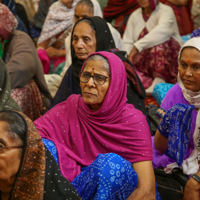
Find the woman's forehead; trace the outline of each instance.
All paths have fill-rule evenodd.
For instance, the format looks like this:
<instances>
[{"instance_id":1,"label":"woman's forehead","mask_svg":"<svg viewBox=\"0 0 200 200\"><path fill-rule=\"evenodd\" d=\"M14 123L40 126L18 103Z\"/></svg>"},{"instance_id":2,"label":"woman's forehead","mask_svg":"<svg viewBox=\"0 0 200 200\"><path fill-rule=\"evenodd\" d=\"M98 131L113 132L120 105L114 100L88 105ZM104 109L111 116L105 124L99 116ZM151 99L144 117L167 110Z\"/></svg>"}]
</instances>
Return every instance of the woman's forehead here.
<instances>
[{"instance_id":1,"label":"woman's forehead","mask_svg":"<svg viewBox=\"0 0 200 200\"><path fill-rule=\"evenodd\" d=\"M183 59L188 59L190 56L190 59L193 59L190 61L194 60L192 61L199 60L200 62L200 52L197 48L193 47L185 47L181 52L181 54L180 58Z\"/></svg>"},{"instance_id":2,"label":"woman's forehead","mask_svg":"<svg viewBox=\"0 0 200 200\"><path fill-rule=\"evenodd\" d=\"M75 27L73 33L73 35L80 34L78 35L90 34L94 33L94 31L90 25L88 23L84 22L79 22Z\"/></svg>"}]
</instances>

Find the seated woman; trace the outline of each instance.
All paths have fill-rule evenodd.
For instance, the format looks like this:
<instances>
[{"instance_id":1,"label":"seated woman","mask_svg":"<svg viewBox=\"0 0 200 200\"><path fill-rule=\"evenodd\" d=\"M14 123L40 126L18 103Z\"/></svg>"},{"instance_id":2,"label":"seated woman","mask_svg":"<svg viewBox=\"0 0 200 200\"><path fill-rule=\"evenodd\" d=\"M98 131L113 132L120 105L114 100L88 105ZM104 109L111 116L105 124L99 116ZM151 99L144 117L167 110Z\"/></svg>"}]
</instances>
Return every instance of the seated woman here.
<instances>
[{"instance_id":1,"label":"seated woman","mask_svg":"<svg viewBox=\"0 0 200 200\"><path fill-rule=\"evenodd\" d=\"M98 16L102 18L103 18L103 15L98 1L96 0L80 0L77 4L75 8L74 17L74 24L78 22L78 20L79 20L86 17ZM62 73L61 74L62 77L72 63L71 54L71 32L68 37L65 39L66 57L65 66ZM111 24L107 22L107 24L113 37L115 44L116 48L117 48L120 50L125 50L125 48L124 48L120 34Z\"/></svg>"},{"instance_id":2,"label":"seated woman","mask_svg":"<svg viewBox=\"0 0 200 200\"><path fill-rule=\"evenodd\" d=\"M80 84L82 95L72 95L65 101L59 104L49 111L43 116L34 122L42 137L54 142L58 151L58 159L62 174L69 180L70 180L83 199L120 199L155 199L155 182L152 165L152 153L150 133L146 118L141 111L135 109L133 105L126 103L127 83L126 71L123 63L119 57L109 52L98 52L90 55L85 61L82 67L80 75ZM158 192L156 198L160 199ZM79 56L84 54L80 52ZM82 172L84 166L86 169Z\"/></svg>"},{"instance_id":3,"label":"seated woman","mask_svg":"<svg viewBox=\"0 0 200 200\"><path fill-rule=\"evenodd\" d=\"M9 8L16 18L18 22L16 29L24 32L28 34L28 31L25 25L22 20L21 20L17 14L15 5L15 1L13 0L0 0L0 4L1 3L5 5Z\"/></svg>"},{"instance_id":4,"label":"seated woman","mask_svg":"<svg viewBox=\"0 0 200 200\"><path fill-rule=\"evenodd\" d=\"M80 200L81 198L69 181L64 178L60 173L59 167L50 152L45 147L37 130L31 120L23 114L15 111L4 111L0 111L0 166L1 170L0 177L0 200L16 199L55 200L55 199L64 200L69 199L76 200Z\"/></svg>"},{"instance_id":5,"label":"seated woman","mask_svg":"<svg viewBox=\"0 0 200 200\"><path fill-rule=\"evenodd\" d=\"M126 25L128 19L131 13L137 9L138 7L139 9L139 5L137 0L108 0L106 6L103 10L103 15L105 20L111 22L111 23L114 22L114 27L119 31L121 35L123 35Z\"/></svg>"},{"instance_id":6,"label":"seated woman","mask_svg":"<svg viewBox=\"0 0 200 200\"><path fill-rule=\"evenodd\" d=\"M72 33L71 42L71 46L72 64L66 72L58 90L54 98L51 103L50 108L65 100L72 94L81 94L79 75L82 65L87 56L97 51L108 50L115 48L115 44L109 28L105 20L99 17L89 17L91 18L86 18L78 21L74 26ZM144 88L136 73L133 67L129 65L124 65L127 70L128 83L127 88L128 88L127 97L129 103L133 104L136 108L140 110L146 115L146 110L144 100L146 96ZM124 55L123 57L126 61L127 60Z\"/></svg>"},{"instance_id":7,"label":"seated woman","mask_svg":"<svg viewBox=\"0 0 200 200\"><path fill-rule=\"evenodd\" d=\"M194 26L192 16L192 4L194 4L194 6L198 8L197 3L196 5L197 0L161 0L161 2L169 6L173 9L176 19L179 30L179 32L181 36L189 34L193 31Z\"/></svg>"},{"instance_id":8,"label":"seated woman","mask_svg":"<svg viewBox=\"0 0 200 200\"><path fill-rule=\"evenodd\" d=\"M135 67L140 73L139 76L145 88L149 88L146 91L147 95L152 95L153 90L156 84L160 82L165 82L174 83L176 82L178 62L177 61L178 57L178 53L182 44L182 40L179 33L177 23L173 11L170 7L156 1L150 0L146 1L138 0L141 7L134 11L129 18L124 34L123 39L124 44L127 51L129 55L128 57Z\"/></svg>"},{"instance_id":9,"label":"seated woman","mask_svg":"<svg viewBox=\"0 0 200 200\"><path fill-rule=\"evenodd\" d=\"M192 113L191 129L188 135L181 132L183 136L175 137L179 140L182 137L188 136L188 144L181 142L179 146L182 145L185 150L183 157L184 159L182 163L183 173L189 175L196 174L200 177L199 164L199 150L196 149L196 144L198 140L199 129L199 121L200 81L200 37L195 38L195 37L185 43L180 51L179 59L178 76L178 83L169 90L162 102L161 107L158 111L162 118L167 111L175 105L175 104L180 103L187 105L193 105L195 108ZM161 124L159 129L156 133L155 138L152 138L153 146L153 164L154 168L163 167L168 169L165 170L170 171L173 167L177 167L178 165L173 163L176 161L175 158L172 159L165 155L162 155L168 147L168 139L166 136L167 132L172 132L173 136L176 132L171 129L166 130L166 125ZM200 187L198 182L192 177L188 181L185 188L184 196L184 200L189 199L199 199L199 191ZM183 126L189 126L190 120L186 120L185 124L175 124L181 130ZM173 116L173 121L179 118L175 115L170 115ZM179 149L177 148L171 148L171 150ZM171 143L169 139L169 143L171 146ZM173 140L175 143L175 139Z\"/></svg>"},{"instance_id":10,"label":"seated woman","mask_svg":"<svg viewBox=\"0 0 200 200\"><path fill-rule=\"evenodd\" d=\"M3 10L0 13L0 56L6 64L10 75L11 87L12 91L11 95L19 105L24 113L26 114L33 120L37 119L43 113L48 109L50 103L51 97L44 79L43 69L32 41L28 35L20 31L14 30L17 25L17 21L15 17L8 8L8 7L0 3L0 10Z\"/></svg>"},{"instance_id":11,"label":"seated woman","mask_svg":"<svg viewBox=\"0 0 200 200\"><path fill-rule=\"evenodd\" d=\"M40 37L39 37L37 46L38 54L40 58L43 65L45 75L46 73L47 75L50 71L50 64L53 65L53 70L61 63L65 61L65 54L66 56L65 50L61 49L63 48L65 39L70 32L72 28L72 26L74 11L75 6L78 1L79 0L59 0L59 1L52 4L50 8L43 27L42 30Z\"/></svg>"},{"instance_id":12,"label":"seated woman","mask_svg":"<svg viewBox=\"0 0 200 200\"><path fill-rule=\"evenodd\" d=\"M1 58L0 59L0 111L5 110L14 110L21 111L21 109L17 103L14 100L11 96L11 89L10 82L9 73L5 64Z\"/></svg>"},{"instance_id":13,"label":"seated woman","mask_svg":"<svg viewBox=\"0 0 200 200\"><path fill-rule=\"evenodd\" d=\"M48 13L49 8L53 3L57 1L58 0L33 0L33 1L35 8L36 12L31 21L30 22L32 26L36 28L40 31L42 30L43 25L45 21L45 19ZM39 6L38 4L39 1Z\"/></svg>"}]
</instances>

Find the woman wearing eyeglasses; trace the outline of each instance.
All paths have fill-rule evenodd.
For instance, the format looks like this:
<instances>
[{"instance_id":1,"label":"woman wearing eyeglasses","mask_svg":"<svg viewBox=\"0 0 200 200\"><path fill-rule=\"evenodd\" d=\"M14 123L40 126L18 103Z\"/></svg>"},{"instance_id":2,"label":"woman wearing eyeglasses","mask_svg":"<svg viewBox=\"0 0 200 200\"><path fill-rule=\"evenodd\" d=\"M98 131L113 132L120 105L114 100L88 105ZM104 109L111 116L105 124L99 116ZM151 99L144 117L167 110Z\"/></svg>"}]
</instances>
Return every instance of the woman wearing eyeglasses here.
<instances>
[{"instance_id":1,"label":"woman wearing eyeglasses","mask_svg":"<svg viewBox=\"0 0 200 200\"><path fill-rule=\"evenodd\" d=\"M42 142L40 135L32 122L28 117L21 113L9 110L0 111L0 200L12 200L16 199L35 200L65 200L67 199L76 200L82 199L74 188L60 173L59 167L51 154Z\"/></svg>"},{"instance_id":2,"label":"woman wearing eyeglasses","mask_svg":"<svg viewBox=\"0 0 200 200\"><path fill-rule=\"evenodd\" d=\"M65 101L59 104L53 108L35 122L36 127L43 138L50 140L55 144L58 152L58 162L63 176L69 180L76 189L83 199L126 199L130 200L149 199L161 199L155 188L155 181L152 164L152 152L150 135L150 131L145 116L131 104L126 104L127 100L126 96L127 90L127 80L126 71L123 63L119 57L112 53L103 51L91 54L85 61L79 74L82 96L73 94Z\"/></svg>"}]
</instances>

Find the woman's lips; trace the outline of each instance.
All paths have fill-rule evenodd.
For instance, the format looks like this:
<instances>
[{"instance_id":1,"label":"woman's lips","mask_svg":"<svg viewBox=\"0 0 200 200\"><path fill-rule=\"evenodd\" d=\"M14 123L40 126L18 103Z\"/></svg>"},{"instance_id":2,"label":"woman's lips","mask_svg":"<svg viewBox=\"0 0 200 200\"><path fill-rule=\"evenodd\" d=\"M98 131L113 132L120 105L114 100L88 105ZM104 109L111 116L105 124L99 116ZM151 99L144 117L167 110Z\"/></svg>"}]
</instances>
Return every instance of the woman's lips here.
<instances>
[{"instance_id":1,"label":"woman's lips","mask_svg":"<svg viewBox=\"0 0 200 200\"><path fill-rule=\"evenodd\" d=\"M183 79L184 82L189 83L195 83L193 81L185 79Z\"/></svg>"},{"instance_id":2,"label":"woman's lips","mask_svg":"<svg viewBox=\"0 0 200 200\"><path fill-rule=\"evenodd\" d=\"M84 92L85 95L92 96L97 96L95 94L88 92Z\"/></svg>"}]
</instances>

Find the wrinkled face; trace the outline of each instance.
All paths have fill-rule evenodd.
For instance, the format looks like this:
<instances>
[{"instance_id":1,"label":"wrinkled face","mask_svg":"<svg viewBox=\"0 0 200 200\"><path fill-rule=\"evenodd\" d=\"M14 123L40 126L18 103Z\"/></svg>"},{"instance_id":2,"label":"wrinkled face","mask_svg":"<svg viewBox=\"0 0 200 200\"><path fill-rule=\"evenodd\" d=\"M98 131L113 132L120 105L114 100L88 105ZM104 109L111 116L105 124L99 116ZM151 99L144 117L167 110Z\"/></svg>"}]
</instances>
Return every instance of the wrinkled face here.
<instances>
[{"instance_id":1,"label":"wrinkled face","mask_svg":"<svg viewBox=\"0 0 200 200\"><path fill-rule=\"evenodd\" d=\"M181 79L186 89L193 90L191 91L196 92L200 91L200 51L195 48L184 48L182 52L181 57L179 61L179 65L178 69L180 76Z\"/></svg>"},{"instance_id":2,"label":"wrinkled face","mask_svg":"<svg viewBox=\"0 0 200 200\"><path fill-rule=\"evenodd\" d=\"M92 53L96 52L97 41L96 40L96 34L94 30L92 29L90 25L84 22L79 22L74 29L72 41L72 44L74 48L76 54L79 60L84 60Z\"/></svg>"},{"instance_id":3,"label":"wrinkled face","mask_svg":"<svg viewBox=\"0 0 200 200\"><path fill-rule=\"evenodd\" d=\"M93 16L93 12L91 10L87 5L83 4L76 6L74 14L75 23L81 19L87 17L91 17Z\"/></svg>"},{"instance_id":4,"label":"wrinkled face","mask_svg":"<svg viewBox=\"0 0 200 200\"><path fill-rule=\"evenodd\" d=\"M91 77L87 83L80 82L81 92L82 90L82 95L84 102L92 107L92 110L98 110L101 106L102 105L107 93L110 83L110 79L106 79L105 83L102 85L96 85L94 82L92 77ZM88 61L85 66L83 72L88 72L92 75L99 74L109 77L109 75L107 71L106 72L104 68L102 68L103 64L103 61L99 60L90 60L92 61Z\"/></svg>"},{"instance_id":5,"label":"wrinkled face","mask_svg":"<svg viewBox=\"0 0 200 200\"><path fill-rule=\"evenodd\" d=\"M16 148L12 148L8 149L0 150L0 181L4 180L8 180L15 176L17 173L19 169L21 158L21 153L20 149ZM6 122L4 122L0 121L0 146L19 146L19 143L16 143L16 141L14 141L7 135L9 134L5 129Z\"/></svg>"},{"instance_id":6,"label":"wrinkled face","mask_svg":"<svg viewBox=\"0 0 200 200\"><path fill-rule=\"evenodd\" d=\"M60 0L66 7L70 9L71 7L72 9L73 0Z\"/></svg>"},{"instance_id":7,"label":"wrinkled face","mask_svg":"<svg viewBox=\"0 0 200 200\"><path fill-rule=\"evenodd\" d=\"M140 7L145 8L149 8L150 6L150 1L148 0L138 0L138 4L139 2Z\"/></svg>"}]
</instances>

